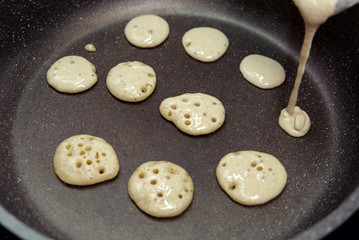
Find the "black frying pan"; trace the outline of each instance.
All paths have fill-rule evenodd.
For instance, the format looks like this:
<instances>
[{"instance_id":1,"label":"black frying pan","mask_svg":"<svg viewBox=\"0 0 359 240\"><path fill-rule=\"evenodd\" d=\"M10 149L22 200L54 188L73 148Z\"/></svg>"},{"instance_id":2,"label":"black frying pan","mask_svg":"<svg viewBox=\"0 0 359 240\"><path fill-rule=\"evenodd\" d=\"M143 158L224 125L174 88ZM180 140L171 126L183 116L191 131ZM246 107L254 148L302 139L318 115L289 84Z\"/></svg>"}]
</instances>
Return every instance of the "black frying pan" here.
<instances>
[{"instance_id":1,"label":"black frying pan","mask_svg":"<svg viewBox=\"0 0 359 240\"><path fill-rule=\"evenodd\" d=\"M285 107L294 81L303 34L303 22L292 1L217 1L213 0L155 1L134 0L128 1L21 1L1 2L0 110L1 114L0 136L0 223L23 238L39 238L43 236L58 239L219 239L318 239L332 231L358 209L359 183L357 150L359 131L357 106L359 102L359 10L358 5L332 18L317 32L300 92L298 105L310 115L314 125L304 138L291 138L278 127L277 120L281 109ZM287 169L288 183L283 193L277 198L262 206L246 207L233 202L220 188L215 177L215 167L225 154L240 150L256 150L274 154ZM195 185L194 201L187 211L179 217L168 219L155 219L141 212L127 196L127 180L140 163L151 160L169 160L184 167L192 177ZM120 175L112 181L87 187L75 187L64 184L53 173L52 158L57 145L68 136L85 133L105 138L118 153L121 165ZM158 109L160 102L167 97L181 94L186 92L203 92L219 98L227 110L226 121L220 130L207 136L194 137L182 133L160 115ZM138 60L153 66L157 74L158 84L153 96L140 103L124 103L112 97L105 85L106 74L118 62ZM95 64L100 81L89 91L74 95L58 93L45 82L46 70L60 57L73 54L83 56ZM230 43L228 51L218 62L202 63L190 58L182 48L181 38L188 29L200 26L216 27L228 36ZM168 21L172 32L165 43L154 49L139 49L129 44L124 37L123 31L126 24L131 18L145 13L158 14ZM253 52L276 59L283 65L287 72L286 82L274 90L261 90L246 82L240 74L238 67L241 60ZM96 53L86 53L84 45L91 42L97 47Z\"/></svg>"}]
</instances>

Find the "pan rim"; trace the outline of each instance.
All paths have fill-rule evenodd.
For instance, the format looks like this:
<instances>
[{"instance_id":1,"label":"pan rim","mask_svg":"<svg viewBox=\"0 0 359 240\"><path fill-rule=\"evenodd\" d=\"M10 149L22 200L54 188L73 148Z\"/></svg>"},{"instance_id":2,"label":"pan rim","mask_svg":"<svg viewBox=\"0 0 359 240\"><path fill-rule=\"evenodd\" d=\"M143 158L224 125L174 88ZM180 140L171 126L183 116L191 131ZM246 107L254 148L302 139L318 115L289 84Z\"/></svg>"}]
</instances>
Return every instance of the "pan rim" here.
<instances>
[{"instance_id":1,"label":"pan rim","mask_svg":"<svg viewBox=\"0 0 359 240\"><path fill-rule=\"evenodd\" d=\"M329 235L342 225L352 216L359 210L359 187L357 187L341 204L326 216L325 216L306 230L299 233L294 236L293 235L293 239L300 240L308 240L321 239Z\"/></svg>"},{"instance_id":2,"label":"pan rim","mask_svg":"<svg viewBox=\"0 0 359 240\"><path fill-rule=\"evenodd\" d=\"M14 215L10 213L1 205L0 206L0 224L9 231L18 237L22 239L35 239L42 240L51 239L38 231L32 228L31 227L15 217Z\"/></svg>"}]
</instances>

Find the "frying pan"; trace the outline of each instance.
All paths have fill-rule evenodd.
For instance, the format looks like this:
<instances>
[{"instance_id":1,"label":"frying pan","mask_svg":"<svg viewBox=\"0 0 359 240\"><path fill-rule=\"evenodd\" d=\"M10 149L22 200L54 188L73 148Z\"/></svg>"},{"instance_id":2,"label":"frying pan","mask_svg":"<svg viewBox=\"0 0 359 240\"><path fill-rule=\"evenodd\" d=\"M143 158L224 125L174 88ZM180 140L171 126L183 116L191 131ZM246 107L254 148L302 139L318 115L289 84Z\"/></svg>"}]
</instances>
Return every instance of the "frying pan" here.
<instances>
[{"instance_id":1,"label":"frying pan","mask_svg":"<svg viewBox=\"0 0 359 240\"><path fill-rule=\"evenodd\" d=\"M357 146L359 133L358 117L359 89L359 10L358 5L331 18L317 32L300 92L298 105L310 115L313 124L307 135L301 138L290 137L279 128L277 121L280 111L285 107L294 81L304 29L301 17L291 1L276 0L268 1L216 1L212 0L154 1L135 0L127 1L18 1L1 2L1 50L0 67L1 106L0 223L22 238L37 239L45 238L64 239L203 239L288 239L320 239L329 233L359 209L359 183ZM215 167L225 154L240 150L255 150L273 154L282 162L288 173L288 185L277 198L261 206L247 207L234 203L220 188L215 177ZM127 182L132 173L142 162L165 159L184 167L193 178L195 188L194 201L184 214L170 219L156 219L141 212L127 196ZM81 133L91 134L105 139L116 149L121 165L120 173L114 180L87 187L76 187L62 183L53 172L52 158L57 145L67 137ZM219 130L209 135L193 137L182 133L160 115L158 108L163 99L188 92L203 92L214 96L221 100L226 109L226 122ZM111 68L122 61L141 61L155 68L158 81L155 92L145 101L138 103L126 103L113 98L105 86L106 75ZM91 90L78 94L65 94L57 92L46 83L46 70L59 58L68 55L81 55L96 65L99 81ZM181 39L186 30L200 26L219 28L230 39L230 47L222 58L212 63L201 63L189 57L182 48ZM124 27L131 18L146 13L157 14L167 20L171 28L169 38L155 49L139 49L128 43L123 34ZM286 82L281 86L271 90L263 90L255 87L244 80L238 69L241 58L254 53L265 55L279 61L286 70ZM96 52L88 53L83 48L89 42L98 47Z\"/></svg>"}]
</instances>

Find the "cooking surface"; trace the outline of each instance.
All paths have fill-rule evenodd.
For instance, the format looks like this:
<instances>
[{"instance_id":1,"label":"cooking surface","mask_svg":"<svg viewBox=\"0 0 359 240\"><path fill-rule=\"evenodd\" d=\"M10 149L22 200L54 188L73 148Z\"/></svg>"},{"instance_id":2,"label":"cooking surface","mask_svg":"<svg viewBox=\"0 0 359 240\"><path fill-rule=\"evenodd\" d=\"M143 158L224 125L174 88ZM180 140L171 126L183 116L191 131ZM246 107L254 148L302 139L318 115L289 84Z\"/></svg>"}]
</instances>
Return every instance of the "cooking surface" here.
<instances>
[{"instance_id":1,"label":"cooking surface","mask_svg":"<svg viewBox=\"0 0 359 240\"><path fill-rule=\"evenodd\" d=\"M13 78L17 85L7 84L2 99L2 110L9 108L2 123L5 134L0 143L4 146L2 153L6 160L1 160L2 187L15 186L11 191L0 194L3 206L33 228L57 239L135 239L156 237L173 239L264 238L285 238L292 237L308 228L335 209L358 184L358 175L352 175L359 162L355 161L354 147L358 142L357 136L358 130L356 108L358 97L348 100L341 99L341 95L359 92L358 84L352 85L351 73L344 72L339 78L335 70L343 71L333 63L333 41L346 36L336 36L334 40L326 37L334 30L329 24L319 30L313 44L313 50L301 88L298 105L308 113L313 123L310 131L304 138L292 138L282 131L277 123L280 111L285 107L294 81L303 31L301 20L294 6L282 17L287 21L293 21L293 25L280 30L283 26L266 24L265 18L280 16L258 12L242 13L243 8L251 9L251 4L244 5L229 1L214 9L204 1L174 5L172 10L149 1L141 5L124 2L105 2L91 8L88 4L69 13L67 18L56 28L47 27L48 36L42 35L35 39L34 48L28 42L24 52L11 59L0 80ZM233 202L220 188L215 177L215 169L219 161L225 154L240 150L255 150L274 154L282 163L288 172L288 183L282 194L271 202L260 206L246 207ZM168 219L156 219L143 214L127 196L127 182L133 171L144 161L165 160L174 162L187 170L193 179L195 188L194 201L187 211L179 217ZM111 181L87 187L75 187L64 184L56 176L53 170L52 159L57 145L67 137L83 133L102 137L113 146L118 155L121 166L119 176ZM182 133L160 115L158 108L163 99L188 92L200 92L210 94L221 100L226 109L226 120L222 128L210 135L195 137ZM107 90L105 81L108 71L119 62L139 60L153 67L157 75L157 86L152 96L140 103L128 103L117 100ZM46 82L46 70L59 58L68 55L81 55L96 65L99 82L88 91L78 94L62 94L51 88ZM189 57L182 48L181 39L186 30L200 26L216 27L227 35L231 45L226 54L215 63L201 63ZM144 13L155 13L167 20L170 26L170 35L166 42L155 49L139 49L129 44L122 33L129 19ZM255 53L264 55L279 61L287 71L286 83L272 90L261 90L245 81L238 68L240 61L246 56ZM355 69L347 61L345 47L341 46L343 54L335 57L335 62L347 70ZM83 50L86 43L93 43L97 49L93 54ZM342 141L346 137L353 139L346 147ZM263 19L254 21L260 14ZM284 41L288 37L295 40Z\"/></svg>"}]
</instances>

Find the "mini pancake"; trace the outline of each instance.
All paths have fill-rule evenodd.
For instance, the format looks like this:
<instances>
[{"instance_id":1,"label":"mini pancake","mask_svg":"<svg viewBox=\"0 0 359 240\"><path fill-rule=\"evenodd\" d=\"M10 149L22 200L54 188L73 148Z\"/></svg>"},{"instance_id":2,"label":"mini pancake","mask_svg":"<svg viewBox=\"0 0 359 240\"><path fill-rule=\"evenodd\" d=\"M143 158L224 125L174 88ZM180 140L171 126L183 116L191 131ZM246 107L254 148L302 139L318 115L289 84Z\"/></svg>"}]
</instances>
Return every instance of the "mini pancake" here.
<instances>
[{"instance_id":1,"label":"mini pancake","mask_svg":"<svg viewBox=\"0 0 359 240\"><path fill-rule=\"evenodd\" d=\"M242 74L245 79L252 84L260 88L265 89L269 89L274 88L280 86L284 82L285 78L285 71L280 63L268 57L256 54L252 54L245 57L241 62L239 67Z\"/></svg>"},{"instance_id":2,"label":"mini pancake","mask_svg":"<svg viewBox=\"0 0 359 240\"><path fill-rule=\"evenodd\" d=\"M307 113L299 107L295 105L294 109L294 113L290 115L287 111L287 108L283 109L278 119L279 126L289 135L293 137L301 137L305 135L309 130L311 126L311 121Z\"/></svg>"},{"instance_id":3,"label":"mini pancake","mask_svg":"<svg viewBox=\"0 0 359 240\"><path fill-rule=\"evenodd\" d=\"M76 93L81 92L87 90L93 86L97 81L96 69L94 65L90 62L84 58L79 56L65 56L54 63L50 68L47 73L47 80L48 84L60 92L69 93Z\"/></svg>"},{"instance_id":4,"label":"mini pancake","mask_svg":"<svg viewBox=\"0 0 359 240\"><path fill-rule=\"evenodd\" d=\"M132 62L127 62L121 63L112 68L109 72L107 76L106 83L108 89L112 95L121 100L131 102L138 102L143 100L150 96L153 92L156 86L156 76L155 72L153 68L141 62L136 61Z\"/></svg>"},{"instance_id":5,"label":"mini pancake","mask_svg":"<svg viewBox=\"0 0 359 240\"><path fill-rule=\"evenodd\" d=\"M129 21L125 28L125 36L128 41L133 45L137 47L144 48L152 48L157 46L164 42L167 38L169 34L169 26L166 20L156 15L151 14L147 14L136 17Z\"/></svg>"},{"instance_id":6,"label":"mini pancake","mask_svg":"<svg viewBox=\"0 0 359 240\"><path fill-rule=\"evenodd\" d=\"M201 93L187 93L182 95L168 98L162 101L159 109L162 116L175 124L177 128L186 133L192 135L202 135L211 133L217 130L223 125L225 118L225 110L223 104L216 97Z\"/></svg>"},{"instance_id":7,"label":"mini pancake","mask_svg":"<svg viewBox=\"0 0 359 240\"><path fill-rule=\"evenodd\" d=\"M228 37L227 39L226 35L217 29L208 27L197 27L199 28L194 28L190 30L185 33L182 39L182 43L185 50L187 54L193 58L202 62L212 62L218 60L227 51L229 44Z\"/></svg>"},{"instance_id":8,"label":"mini pancake","mask_svg":"<svg viewBox=\"0 0 359 240\"><path fill-rule=\"evenodd\" d=\"M216 169L216 174L218 182L222 189L227 193L230 198L239 203L245 205L256 205L266 203L279 195L285 187L287 180L287 174L285 169L278 159L269 154L256 151L240 151L225 155L220 161Z\"/></svg>"},{"instance_id":9,"label":"mini pancake","mask_svg":"<svg viewBox=\"0 0 359 240\"><path fill-rule=\"evenodd\" d=\"M60 143L56 150L53 161L54 165L54 170L57 176L64 182L69 184L82 186L95 184L112 179L117 176L120 166L117 156L112 146L105 141L104 139L89 135L83 134L81 135L75 135L67 139Z\"/></svg>"},{"instance_id":10,"label":"mini pancake","mask_svg":"<svg viewBox=\"0 0 359 240\"><path fill-rule=\"evenodd\" d=\"M150 161L139 166L131 176L128 183L128 192L130 197L138 207L144 212L152 216L161 218L177 216L186 210L192 202L194 189L193 182L186 170L176 164L166 161Z\"/></svg>"}]
</instances>

